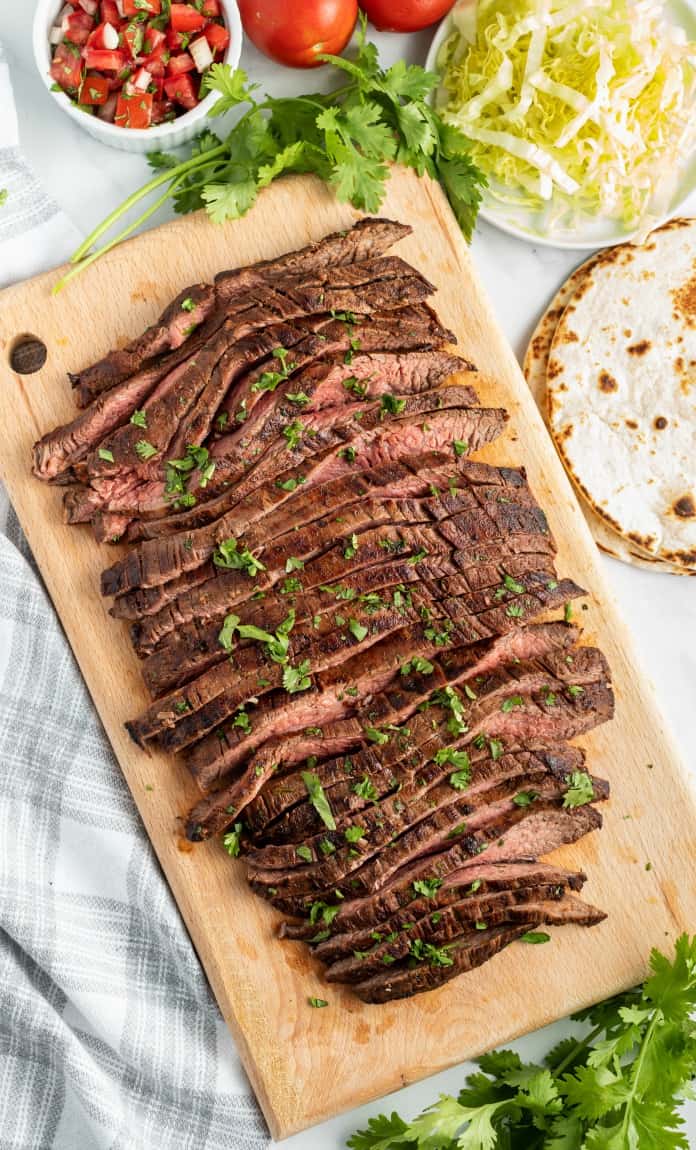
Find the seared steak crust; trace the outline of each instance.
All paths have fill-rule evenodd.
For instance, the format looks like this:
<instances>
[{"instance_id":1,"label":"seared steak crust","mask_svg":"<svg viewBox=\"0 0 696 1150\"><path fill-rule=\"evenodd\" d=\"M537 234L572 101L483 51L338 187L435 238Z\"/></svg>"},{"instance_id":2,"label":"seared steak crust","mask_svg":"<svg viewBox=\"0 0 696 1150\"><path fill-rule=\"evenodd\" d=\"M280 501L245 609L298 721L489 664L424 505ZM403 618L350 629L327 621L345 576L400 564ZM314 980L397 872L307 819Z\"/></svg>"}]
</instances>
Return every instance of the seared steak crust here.
<instances>
[{"instance_id":1,"label":"seared steak crust","mask_svg":"<svg viewBox=\"0 0 696 1150\"><path fill-rule=\"evenodd\" d=\"M311 945L330 982L346 982L366 1003L386 1002L434 989L481 964L541 925L596 925L604 912L577 898L587 876L540 860L602 826L598 805L611 791L574 740L614 714L610 670L600 650L584 643L569 608L584 590L556 568L556 544L522 467L495 466L474 456L506 431L507 411L485 404L491 382L451 348L456 341L427 303L435 287L389 248L411 230L390 220L367 219L298 251L218 275L213 283L187 287L143 334L73 377L78 405L90 405L71 422L45 435L34 447L34 473L46 481L70 484L62 503L69 524L91 524L97 540L131 544L101 576L112 615L125 620L153 702L125 725L136 743L182 754L202 794L184 822L191 843L222 834L229 853L242 855L250 887L287 916L279 934Z\"/></svg>"}]
</instances>

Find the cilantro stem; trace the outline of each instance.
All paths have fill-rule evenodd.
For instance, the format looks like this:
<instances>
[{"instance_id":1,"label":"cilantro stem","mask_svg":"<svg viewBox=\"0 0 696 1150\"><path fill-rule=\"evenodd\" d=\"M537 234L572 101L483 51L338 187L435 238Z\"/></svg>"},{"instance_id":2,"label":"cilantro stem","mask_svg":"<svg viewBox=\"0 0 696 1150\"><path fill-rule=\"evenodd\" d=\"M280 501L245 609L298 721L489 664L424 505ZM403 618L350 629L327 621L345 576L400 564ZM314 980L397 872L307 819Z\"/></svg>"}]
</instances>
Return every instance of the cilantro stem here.
<instances>
[{"instance_id":1,"label":"cilantro stem","mask_svg":"<svg viewBox=\"0 0 696 1150\"><path fill-rule=\"evenodd\" d=\"M569 1066L575 1062L579 1054L586 1049L591 1046L604 1030L604 1025L598 1025L583 1039L578 1039L574 1049L551 1071L555 1077L559 1077Z\"/></svg>"},{"instance_id":2,"label":"cilantro stem","mask_svg":"<svg viewBox=\"0 0 696 1150\"><path fill-rule=\"evenodd\" d=\"M132 223L100 248L91 252L77 263L73 263L71 268L52 289L52 295L56 294L73 278L103 255L121 242L133 231L140 226L153 214L157 211L172 193L174 189L183 179L184 173L181 173L161 196Z\"/></svg>"},{"instance_id":3,"label":"cilantro stem","mask_svg":"<svg viewBox=\"0 0 696 1150\"><path fill-rule=\"evenodd\" d=\"M96 241L111 228L114 223L140 200L165 183L180 182L180 177L195 168L209 163L218 156L222 157L227 151L227 144L221 144L218 148L210 150L183 162L154 178L133 193L106 217L85 239L72 255L70 262L78 265ZM172 189L170 188L166 194L157 201L157 206L164 202ZM129 234L141 221L134 223L123 235Z\"/></svg>"},{"instance_id":4,"label":"cilantro stem","mask_svg":"<svg viewBox=\"0 0 696 1150\"><path fill-rule=\"evenodd\" d=\"M639 1053L634 1066L629 1094L624 1103L624 1114L621 1127L620 1144L628 1146L629 1144L627 1133L633 1107L637 1097L639 1081L647 1051L650 1045L658 1020L662 1022L663 1016L661 1010L655 1009L653 1016L643 1039Z\"/></svg>"}]
</instances>

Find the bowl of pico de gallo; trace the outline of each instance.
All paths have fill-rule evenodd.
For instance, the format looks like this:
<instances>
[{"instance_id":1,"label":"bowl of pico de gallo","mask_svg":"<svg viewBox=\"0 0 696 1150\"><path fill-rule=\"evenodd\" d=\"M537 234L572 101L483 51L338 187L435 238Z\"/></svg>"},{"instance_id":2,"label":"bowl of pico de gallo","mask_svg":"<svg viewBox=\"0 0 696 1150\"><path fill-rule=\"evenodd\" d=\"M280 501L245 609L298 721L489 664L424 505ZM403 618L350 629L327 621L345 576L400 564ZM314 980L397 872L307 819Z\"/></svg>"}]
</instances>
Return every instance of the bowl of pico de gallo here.
<instances>
[{"instance_id":1,"label":"bowl of pico de gallo","mask_svg":"<svg viewBox=\"0 0 696 1150\"><path fill-rule=\"evenodd\" d=\"M237 67L241 53L242 31L236 0L189 0L185 3L156 0L38 0L32 37L37 67L47 87L60 107L97 140L134 153L181 145L199 133L217 93L207 93L204 81L209 68L218 61Z\"/></svg>"}]
</instances>

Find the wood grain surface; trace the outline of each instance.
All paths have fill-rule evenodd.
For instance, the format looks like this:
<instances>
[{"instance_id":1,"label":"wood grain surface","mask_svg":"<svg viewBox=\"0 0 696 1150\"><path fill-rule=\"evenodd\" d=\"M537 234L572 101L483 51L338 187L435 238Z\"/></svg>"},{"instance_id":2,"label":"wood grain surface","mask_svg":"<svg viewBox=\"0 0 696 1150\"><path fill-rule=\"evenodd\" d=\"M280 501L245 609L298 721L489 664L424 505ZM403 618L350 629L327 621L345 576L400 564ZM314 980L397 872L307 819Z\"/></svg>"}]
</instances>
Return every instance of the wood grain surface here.
<instances>
[{"instance_id":1,"label":"wood grain surface","mask_svg":"<svg viewBox=\"0 0 696 1150\"><path fill-rule=\"evenodd\" d=\"M584 739L593 772L611 780L613 798L604 808L605 830L557 853L559 862L588 871L586 896L610 913L607 921L593 930L571 927L556 930L547 947L512 946L481 969L414 1000L379 1006L362 1005L347 989L326 985L303 944L275 941L276 913L246 889L243 864L229 859L216 841L193 848L181 840L181 817L198 795L181 764L159 753L148 756L130 741L122 725L148 702L124 625L110 618L98 592L100 570L114 558L114 550L96 545L88 528L67 528L61 522L61 491L39 483L30 474L30 446L41 434L74 414L66 371L79 369L142 330L181 288L226 268L271 257L351 223L357 214L310 177L293 177L269 187L246 219L215 228L202 213L151 231L116 249L57 296L50 295L57 271L0 294L0 411L4 432L0 463L4 480L131 791L275 1138L279 1138L414 1081L633 984L644 975L651 945L667 946L679 932L696 927L696 805L675 747L659 713L645 669L638 666L621 612L630 615L631 603L615 606L602 576L590 533L510 348L478 283L465 243L438 187L397 169L382 213L414 225L414 234L397 249L437 285L436 308L460 339L459 350L497 381L481 401L508 407L512 418L506 438L477 456L499 463L524 463L559 546L558 570L580 582L589 594L575 610L586 640L600 644L612 666L617 703L616 719ZM45 365L35 374L19 375L9 366L19 338L28 334L42 339L48 350ZM328 1009L313 1010L306 1000L313 995L330 999Z\"/></svg>"}]
</instances>

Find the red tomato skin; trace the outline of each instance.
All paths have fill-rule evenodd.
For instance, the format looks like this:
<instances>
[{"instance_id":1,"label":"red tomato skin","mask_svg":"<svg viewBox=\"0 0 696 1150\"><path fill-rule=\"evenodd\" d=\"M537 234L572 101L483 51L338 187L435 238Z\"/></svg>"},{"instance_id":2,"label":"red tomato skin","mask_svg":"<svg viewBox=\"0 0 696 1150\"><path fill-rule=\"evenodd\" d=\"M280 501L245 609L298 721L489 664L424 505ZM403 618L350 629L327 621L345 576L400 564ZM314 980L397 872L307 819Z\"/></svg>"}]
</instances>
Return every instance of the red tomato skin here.
<instances>
[{"instance_id":1,"label":"red tomato skin","mask_svg":"<svg viewBox=\"0 0 696 1150\"><path fill-rule=\"evenodd\" d=\"M453 0L363 0L361 7L374 27L379 31L412 32L424 29L441 20L453 6Z\"/></svg>"},{"instance_id":2,"label":"red tomato skin","mask_svg":"<svg viewBox=\"0 0 696 1150\"><path fill-rule=\"evenodd\" d=\"M189 4L179 3L171 3L170 16L171 28L177 32L190 32L202 30L206 22L204 16Z\"/></svg>"},{"instance_id":3,"label":"red tomato skin","mask_svg":"<svg viewBox=\"0 0 696 1150\"><path fill-rule=\"evenodd\" d=\"M151 56L166 45L166 36L164 32L156 28L147 27L145 31L143 43L143 53L148 56Z\"/></svg>"},{"instance_id":4,"label":"red tomato skin","mask_svg":"<svg viewBox=\"0 0 696 1150\"><path fill-rule=\"evenodd\" d=\"M120 23L120 15L115 0L102 0L101 5L101 23L109 23L114 27L118 28Z\"/></svg>"},{"instance_id":5,"label":"red tomato skin","mask_svg":"<svg viewBox=\"0 0 696 1150\"><path fill-rule=\"evenodd\" d=\"M189 73L167 78L164 83L164 90L168 98L188 110L190 110L199 104L198 95L193 83L192 79Z\"/></svg>"},{"instance_id":6,"label":"red tomato skin","mask_svg":"<svg viewBox=\"0 0 696 1150\"><path fill-rule=\"evenodd\" d=\"M68 16L67 23L67 29L65 35L65 39L79 46L82 46L87 43L92 31L94 23L92 18L81 10Z\"/></svg>"},{"instance_id":7,"label":"red tomato skin","mask_svg":"<svg viewBox=\"0 0 696 1150\"><path fill-rule=\"evenodd\" d=\"M79 93L79 103L87 105L102 105L106 103L109 93L109 81L104 77L93 75L86 77L81 86Z\"/></svg>"},{"instance_id":8,"label":"red tomato skin","mask_svg":"<svg viewBox=\"0 0 696 1150\"><path fill-rule=\"evenodd\" d=\"M84 60L87 68L93 68L99 71L112 71L117 73L121 71L125 68L128 62L124 53L118 50L110 51L94 49L87 47L84 51Z\"/></svg>"},{"instance_id":9,"label":"red tomato skin","mask_svg":"<svg viewBox=\"0 0 696 1150\"><path fill-rule=\"evenodd\" d=\"M204 16L212 19L220 17L222 14L221 8L219 0L204 0L201 11Z\"/></svg>"},{"instance_id":10,"label":"red tomato skin","mask_svg":"<svg viewBox=\"0 0 696 1150\"><path fill-rule=\"evenodd\" d=\"M322 62L316 58L322 53L340 54L351 37L358 15L358 0L306 0L299 14L296 7L285 0L240 0L239 9L245 32L259 50L278 62L292 67L307 68L320 66Z\"/></svg>"},{"instance_id":11,"label":"red tomato skin","mask_svg":"<svg viewBox=\"0 0 696 1150\"><path fill-rule=\"evenodd\" d=\"M74 54L64 44L58 44L53 58L50 70L50 74L53 80L65 89L75 89L80 87L82 72L82 60L80 56Z\"/></svg>"},{"instance_id":12,"label":"red tomato skin","mask_svg":"<svg viewBox=\"0 0 696 1150\"><path fill-rule=\"evenodd\" d=\"M230 39L230 34L227 29L218 24L212 23L205 28L204 33L213 54L224 51L229 43Z\"/></svg>"},{"instance_id":13,"label":"red tomato skin","mask_svg":"<svg viewBox=\"0 0 696 1150\"><path fill-rule=\"evenodd\" d=\"M195 62L188 52L176 55L172 55L167 65L166 70L168 76L175 76L195 70Z\"/></svg>"},{"instance_id":14,"label":"red tomato skin","mask_svg":"<svg viewBox=\"0 0 696 1150\"><path fill-rule=\"evenodd\" d=\"M122 92L118 99L116 113L114 122L121 127L133 129L148 128L152 121L153 93L140 93L127 98Z\"/></svg>"}]
</instances>

